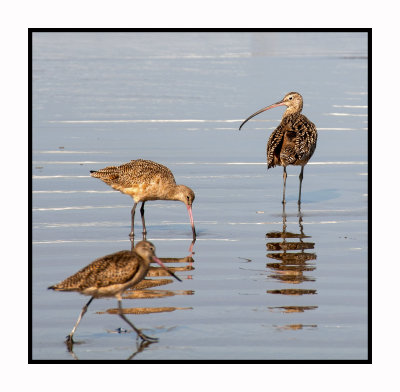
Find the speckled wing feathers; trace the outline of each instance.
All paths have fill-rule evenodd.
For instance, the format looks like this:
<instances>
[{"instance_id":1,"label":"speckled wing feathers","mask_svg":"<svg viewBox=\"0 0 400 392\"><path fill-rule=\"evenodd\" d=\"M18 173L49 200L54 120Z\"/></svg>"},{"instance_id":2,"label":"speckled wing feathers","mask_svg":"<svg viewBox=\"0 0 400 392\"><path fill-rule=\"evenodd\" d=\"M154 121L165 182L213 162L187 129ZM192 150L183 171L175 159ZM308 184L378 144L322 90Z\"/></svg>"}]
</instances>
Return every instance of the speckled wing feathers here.
<instances>
[{"instance_id":1,"label":"speckled wing feathers","mask_svg":"<svg viewBox=\"0 0 400 392\"><path fill-rule=\"evenodd\" d=\"M121 251L110 255L102 257L96 260L73 275L69 277L60 283L50 287L56 290L67 291L80 291L90 287L104 287L116 284L122 284L127 282L133 278L139 268L140 264L139 262L140 256L133 252L133 254L129 251ZM137 262L131 260L134 257L138 258Z\"/></svg>"},{"instance_id":2,"label":"speckled wing feathers","mask_svg":"<svg viewBox=\"0 0 400 392\"><path fill-rule=\"evenodd\" d=\"M164 181L174 185L176 184L172 172L166 167L153 161L140 159L136 160L133 160L128 163L118 166L119 167L111 166L91 173L93 177L99 178L109 185L116 185L127 188L140 184L150 184L156 178L160 178Z\"/></svg>"},{"instance_id":3,"label":"speckled wing feathers","mask_svg":"<svg viewBox=\"0 0 400 392\"><path fill-rule=\"evenodd\" d=\"M307 163L315 151L317 140L317 131L315 125L303 115L297 113L283 118L281 123L271 135L267 145L267 156L268 168L278 165L290 165L288 164L301 165Z\"/></svg>"},{"instance_id":4,"label":"speckled wing feathers","mask_svg":"<svg viewBox=\"0 0 400 392\"><path fill-rule=\"evenodd\" d=\"M267 157L268 169L275 166L275 165L279 164L279 152L280 152L283 140L284 132L285 130L281 123L270 136L267 145Z\"/></svg>"},{"instance_id":5,"label":"speckled wing feathers","mask_svg":"<svg viewBox=\"0 0 400 392\"><path fill-rule=\"evenodd\" d=\"M310 121L303 115L299 115L297 120L294 125L297 132L296 144L296 153L300 161L309 160L313 154L315 150L317 141L317 133L315 125Z\"/></svg>"}]
</instances>

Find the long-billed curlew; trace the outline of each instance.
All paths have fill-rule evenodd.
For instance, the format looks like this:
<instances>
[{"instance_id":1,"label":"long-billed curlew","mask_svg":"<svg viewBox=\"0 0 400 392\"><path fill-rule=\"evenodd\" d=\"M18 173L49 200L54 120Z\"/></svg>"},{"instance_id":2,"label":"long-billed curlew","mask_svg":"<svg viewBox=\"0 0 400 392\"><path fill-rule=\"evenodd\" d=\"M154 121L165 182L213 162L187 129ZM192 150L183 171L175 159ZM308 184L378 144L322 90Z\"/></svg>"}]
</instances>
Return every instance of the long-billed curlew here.
<instances>
[{"instance_id":1,"label":"long-billed curlew","mask_svg":"<svg viewBox=\"0 0 400 392\"><path fill-rule=\"evenodd\" d=\"M174 273L167 269L163 263L155 256L155 247L151 242L145 241L138 242L133 251L120 251L116 253L101 257L79 271L58 284L48 287L48 289L59 291L75 291L85 295L91 296L91 298L83 308L74 327L67 337L66 343L70 346L73 344L73 335L78 325L93 299L103 297L116 297L118 301L119 311L120 317L130 325L141 339L145 341L157 341L158 339L147 336L134 326L124 315L122 309L122 293L129 288L134 286L145 278L152 261L157 263L170 274L180 281L181 281Z\"/></svg>"},{"instance_id":2,"label":"long-billed curlew","mask_svg":"<svg viewBox=\"0 0 400 392\"><path fill-rule=\"evenodd\" d=\"M267 157L268 169L277 165L283 166L283 198L282 203L285 203L285 199L286 177L287 177L286 168L289 165L301 165L300 177L298 205L301 203L301 191L304 167L312 156L315 150L317 142L317 130L314 124L306 117L301 113L303 106L303 98L298 92L290 92L280 101L264 108L251 115L240 125L239 130L249 120L255 116L267 110L280 106L286 106L287 108L283 115L281 122L269 138L267 146Z\"/></svg>"},{"instance_id":3,"label":"long-billed curlew","mask_svg":"<svg viewBox=\"0 0 400 392\"><path fill-rule=\"evenodd\" d=\"M130 236L134 238L134 222L135 210L138 203L143 202L140 209L143 228L143 236L147 234L144 217L144 205L146 201L153 200L172 200L181 201L186 204L189 215L194 240L196 237L196 233L192 213L192 204L195 198L194 192L188 187L184 185L177 185L171 171L167 167L153 161L138 159L121 165L117 167L112 166L96 171L91 171L91 176L100 179L115 189L132 197L134 201L134 205L131 211L131 229Z\"/></svg>"}]
</instances>

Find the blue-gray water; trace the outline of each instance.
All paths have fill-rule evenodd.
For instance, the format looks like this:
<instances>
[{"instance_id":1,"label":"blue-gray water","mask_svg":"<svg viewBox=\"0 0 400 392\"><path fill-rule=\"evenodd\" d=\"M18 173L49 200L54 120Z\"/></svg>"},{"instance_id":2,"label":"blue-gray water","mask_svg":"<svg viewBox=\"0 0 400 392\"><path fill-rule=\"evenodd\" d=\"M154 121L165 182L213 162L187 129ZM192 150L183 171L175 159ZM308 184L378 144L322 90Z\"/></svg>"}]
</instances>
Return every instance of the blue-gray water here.
<instances>
[{"instance_id":1,"label":"blue-gray water","mask_svg":"<svg viewBox=\"0 0 400 392\"><path fill-rule=\"evenodd\" d=\"M367 191L367 35L362 33L34 33L33 38L33 334L32 359L119 359L163 359L367 359L368 338ZM75 293L52 292L46 289L99 257L131 247L128 238L132 200L89 175L89 171L139 158L150 159L170 167L178 182L191 187L196 193L193 212L198 237L194 247L193 264L186 259L168 264L177 268L183 283L175 281L149 290L147 298L123 299L123 308L146 308L142 313L127 315L136 326L160 340L138 352L134 333L113 333L118 328L129 328L118 316L106 312L117 307L116 299L94 300L76 332L73 353L63 343L88 298ZM299 91L304 97L304 114L316 124L319 134L317 150L304 172L301 214L297 208L299 167L289 167L287 183L286 232L309 236L285 240L298 250L274 250L287 246L275 232L282 232L282 167L267 170L265 148L269 134L278 125L284 109L279 107L255 117L238 132L239 123L257 110L279 100L289 91ZM189 255L192 234L186 209L182 203L157 201L146 203L147 238L155 244L159 258L183 258ZM141 229L138 213L136 230Z\"/></svg>"}]
</instances>

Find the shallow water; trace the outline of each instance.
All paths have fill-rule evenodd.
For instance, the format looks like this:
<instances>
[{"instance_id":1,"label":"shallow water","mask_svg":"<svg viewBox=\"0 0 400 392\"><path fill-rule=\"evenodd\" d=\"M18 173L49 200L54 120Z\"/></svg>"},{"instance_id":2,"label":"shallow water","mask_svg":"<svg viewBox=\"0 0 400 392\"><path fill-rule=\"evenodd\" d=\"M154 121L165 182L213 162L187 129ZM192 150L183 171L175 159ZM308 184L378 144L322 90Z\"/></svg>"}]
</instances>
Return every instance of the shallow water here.
<instances>
[{"instance_id":1,"label":"shallow water","mask_svg":"<svg viewBox=\"0 0 400 392\"><path fill-rule=\"evenodd\" d=\"M32 359L65 360L258 359L262 360L331 359L366 359L368 355L368 312L367 213L368 209L367 122L367 35L359 33L33 33L33 160ZM71 353L63 342L88 299L76 293L49 292L46 288L72 274L99 257L131 247L129 240L131 199L89 176L89 171L139 158L151 159L170 167L178 182L191 187L196 193L193 212L198 237L190 260L191 231L187 211L182 203L159 201L146 203L147 239L155 244L159 258L173 258L168 265L175 268L183 283L162 276L158 286L127 294L122 305L131 312L129 319L146 333L159 338L159 342L139 348L135 336L113 311L118 306L115 299L94 300L75 333L76 342ZM301 212L297 205L299 167L288 167L286 211L282 207L282 168L266 169L265 145L270 132L278 125L284 109L277 108L255 117L238 132L241 121L257 110L282 98L288 91L299 91L305 99L303 113L317 125L319 134L317 150L304 171Z\"/></svg>"}]
</instances>

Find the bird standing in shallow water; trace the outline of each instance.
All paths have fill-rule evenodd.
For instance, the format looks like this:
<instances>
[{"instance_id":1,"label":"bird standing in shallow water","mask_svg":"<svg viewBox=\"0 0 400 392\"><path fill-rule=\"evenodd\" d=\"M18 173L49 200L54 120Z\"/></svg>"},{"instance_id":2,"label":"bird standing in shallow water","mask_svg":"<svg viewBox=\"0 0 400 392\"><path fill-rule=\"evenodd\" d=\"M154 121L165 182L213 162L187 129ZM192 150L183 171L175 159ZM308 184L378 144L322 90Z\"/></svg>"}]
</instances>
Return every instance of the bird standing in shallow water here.
<instances>
[{"instance_id":1,"label":"bird standing in shallow water","mask_svg":"<svg viewBox=\"0 0 400 392\"><path fill-rule=\"evenodd\" d=\"M181 201L186 204L189 215L194 240L196 237L196 233L192 213L192 204L195 198L194 192L188 187L184 185L177 185L171 171L166 167L153 161L138 159L121 165L117 167L112 166L96 171L91 171L91 176L100 179L115 189L132 197L134 201L134 205L131 211L131 228L130 237L134 237L134 222L135 210L138 203L142 202L140 210L141 214L144 239L147 234L144 217L144 205L146 201L153 200L174 200Z\"/></svg>"},{"instance_id":2,"label":"bird standing in shallow water","mask_svg":"<svg viewBox=\"0 0 400 392\"><path fill-rule=\"evenodd\" d=\"M134 326L124 315L122 309L122 293L129 288L134 286L145 278L152 261L157 263L171 275L181 282L181 280L165 267L165 265L155 256L155 247L151 242L145 241L139 241L133 251L122 251L109 255L101 257L79 271L58 284L48 287L48 289L59 291L75 291L85 295L90 295L91 297L87 304L83 307L76 323L71 332L67 337L66 343L71 347L73 343L73 335L78 325L93 299L103 297L116 297L118 301L120 317L132 327L140 338L145 341L157 341L158 339L147 336Z\"/></svg>"},{"instance_id":3,"label":"bird standing in shallow water","mask_svg":"<svg viewBox=\"0 0 400 392\"><path fill-rule=\"evenodd\" d=\"M301 165L300 177L298 205L301 201L301 191L304 167L312 156L315 150L317 142L317 130L314 124L306 117L301 113L303 106L303 98L298 92L290 92L280 101L264 108L251 115L240 125L239 130L249 120L255 116L267 110L280 106L286 106L287 108L283 115L281 122L270 137L267 146L267 157L268 169L277 165L283 166L283 178L284 182L283 187L283 198L282 203L285 203L285 199L286 177L287 177L286 168L289 165Z\"/></svg>"}]
</instances>

